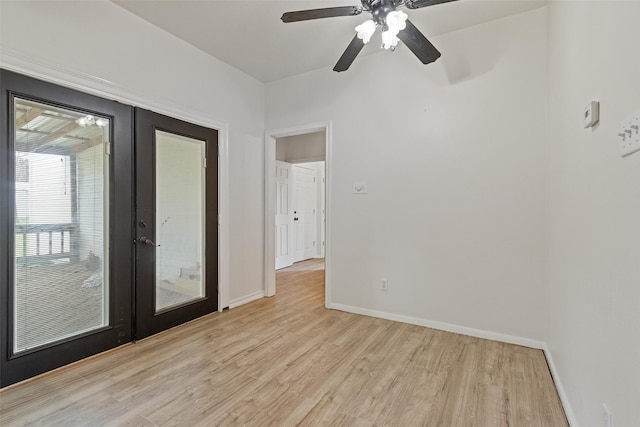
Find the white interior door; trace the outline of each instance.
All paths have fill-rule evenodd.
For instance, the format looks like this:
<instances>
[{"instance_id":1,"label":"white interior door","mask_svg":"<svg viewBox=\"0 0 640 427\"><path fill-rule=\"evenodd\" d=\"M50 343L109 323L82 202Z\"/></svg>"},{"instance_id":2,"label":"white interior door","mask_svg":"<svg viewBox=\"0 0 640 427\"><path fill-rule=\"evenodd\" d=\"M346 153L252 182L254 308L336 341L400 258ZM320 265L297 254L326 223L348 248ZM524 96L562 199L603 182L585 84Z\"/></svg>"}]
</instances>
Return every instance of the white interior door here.
<instances>
[{"instance_id":1,"label":"white interior door","mask_svg":"<svg viewBox=\"0 0 640 427\"><path fill-rule=\"evenodd\" d=\"M325 216L325 207L326 203L325 198L325 162L320 162L320 166L317 170L317 180L318 184L317 189L317 204L316 213L318 225L318 235L316 241L316 256L320 258L325 258L325 225L326 221Z\"/></svg>"},{"instance_id":2,"label":"white interior door","mask_svg":"<svg viewBox=\"0 0 640 427\"><path fill-rule=\"evenodd\" d=\"M296 262L315 257L316 233L317 235L316 220L316 171L299 165L292 165L293 185L293 240L294 244L293 251L293 261Z\"/></svg>"},{"instance_id":3,"label":"white interior door","mask_svg":"<svg viewBox=\"0 0 640 427\"><path fill-rule=\"evenodd\" d=\"M286 162L276 161L276 254L276 270L289 266L293 264L293 253L292 246L293 235L291 231L293 219L291 204L292 187L291 182L292 165Z\"/></svg>"},{"instance_id":4,"label":"white interior door","mask_svg":"<svg viewBox=\"0 0 640 427\"><path fill-rule=\"evenodd\" d=\"M293 225L292 229L293 239L293 260L295 263L304 259L304 222L300 220L302 213L302 205L304 198L304 169L296 165L292 165L293 189L292 195L293 217Z\"/></svg>"},{"instance_id":5,"label":"white interior door","mask_svg":"<svg viewBox=\"0 0 640 427\"><path fill-rule=\"evenodd\" d=\"M316 250L317 222L316 218L317 204L317 189L316 178L317 173L315 168L311 170L306 168L304 178L304 202L302 207L303 211L304 229L304 259L314 258L316 254Z\"/></svg>"}]
</instances>

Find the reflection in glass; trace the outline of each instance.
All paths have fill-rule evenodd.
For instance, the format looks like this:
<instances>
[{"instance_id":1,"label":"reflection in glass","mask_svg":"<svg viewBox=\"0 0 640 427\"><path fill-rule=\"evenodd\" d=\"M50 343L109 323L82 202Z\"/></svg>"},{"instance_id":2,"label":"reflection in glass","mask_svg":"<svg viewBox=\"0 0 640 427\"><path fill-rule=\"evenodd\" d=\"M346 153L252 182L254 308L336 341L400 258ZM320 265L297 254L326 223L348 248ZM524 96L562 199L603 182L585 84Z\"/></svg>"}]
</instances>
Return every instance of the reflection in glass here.
<instances>
[{"instance_id":1,"label":"reflection in glass","mask_svg":"<svg viewBox=\"0 0 640 427\"><path fill-rule=\"evenodd\" d=\"M109 156L105 155L105 143L109 138L109 120L14 97L15 129L15 252L13 353L17 353L99 328L108 324L108 233L108 188Z\"/></svg>"},{"instance_id":2,"label":"reflection in glass","mask_svg":"<svg viewBox=\"0 0 640 427\"><path fill-rule=\"evenodd\" d=\"M156 189L156 312L186 303L204 297L204 247L205 171L204 167L205 149L205 142L157 130L155 135Z\"/></svg>"}]
</instances>

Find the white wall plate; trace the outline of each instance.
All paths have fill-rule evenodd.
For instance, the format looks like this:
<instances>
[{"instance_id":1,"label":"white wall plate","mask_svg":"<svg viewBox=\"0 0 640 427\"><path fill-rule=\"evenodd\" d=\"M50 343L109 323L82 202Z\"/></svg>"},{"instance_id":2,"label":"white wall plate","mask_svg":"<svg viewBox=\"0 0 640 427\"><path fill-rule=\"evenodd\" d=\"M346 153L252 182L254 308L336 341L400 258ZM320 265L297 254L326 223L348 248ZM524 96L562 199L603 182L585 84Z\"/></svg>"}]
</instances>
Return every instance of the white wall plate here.
<instances>
[{"instance_id":1,"label":"white wall plate","mask_svg":"<svg viewBox=\"0 0 640 427\"><path fill-rule=\"evenodd\" d=\"M640 112L637 112L634 116L622 123L618 136L620 147L620 154L623 158L636 152L640 151Z\"/></svg>"}]
</instances>

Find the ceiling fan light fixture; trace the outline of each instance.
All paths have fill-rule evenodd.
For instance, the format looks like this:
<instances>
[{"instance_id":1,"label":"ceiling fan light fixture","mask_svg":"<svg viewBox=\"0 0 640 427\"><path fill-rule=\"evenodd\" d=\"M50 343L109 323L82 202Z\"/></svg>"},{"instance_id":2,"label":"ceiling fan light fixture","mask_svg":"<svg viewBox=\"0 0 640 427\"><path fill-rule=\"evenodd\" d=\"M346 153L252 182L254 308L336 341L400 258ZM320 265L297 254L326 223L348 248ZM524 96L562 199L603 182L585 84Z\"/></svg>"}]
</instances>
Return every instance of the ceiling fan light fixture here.
<instances>
[{"instance_id":1,"label":"ceiling fan light fixture","mask_svg":"<svg viewBox=\"0 0 640 427\"><path fill-rule=\"evenodd\" d=\"M406 22L408 18L408 15L402 11L397 10L388 13L385 19L385 28L382 34L382 47L385 49L389 49L393 50L399 42L398 33L406 28Z\"/></svg>"},{"instance_id":2,"label":"ceiling fan light fixture","mask_svg":"<svg viewBox=\"0 0 640 427\"><path fill-rule=\"evenodd\" d=\"M350 66L364 47L370 40L377 26L381 26L382 36L382 48L392 50L401 42L424 64L429 64L437 60L441 55L437 48L432 44L408 18L408 15L397 8L405 7L412 10L454 1L456 0L360 0L362 6L353 6L333 7L286 12L281 17L282 21L286 23L343 16L354 16L366 12L371 14L372 19L356 27L356 33L334 67L334 71L339 72L346 71Z\"/></svg>"},{"instance_id":3,"label":"ceiling fan light fixture","mask_svg":"<svg viewBox=\"0 0 640 427\"><path fill-rule=\"evenodd\" d=\"M107 119L101 118L97 118L91 115L87 115L82 117L74 121L80 126L83 127L91 126L95 125L101 128L106 126L110 123Z\"/></svg>"},{"instance_id":4,"label":"ceiling fan light fixture","mask_svg":"<svg viewBox=\"0 0 640 427\"><path fill-rule=\"evenodd\" d=\"M373 20L369 20L355 27L357 33L357 37L362 40L365 44L369 42L376 29L376 25Z\"/></svg>"},{"instance_id":5,"label":"ceiling fan light fixture","mask_svg":"<svg viewBox=\"0 0 640 427\"><path fill-rule=\"evenodd\" d=\"M382 47L385 49L389 49L393 50L397 45L399 41L399 39L396 34L394 34L391 30L387 30L382 32Z\"/></svg>"},{"instance_id":6,"label":"ceiling fan light fixture","mask_svg":"<svg viewBox=\"0 0 640 427\"><path fill-rule=\"evenodd\" d=\"M91 115L87 115L85 116L80 118L76 120L76 122L79 126L84 127L93 125L95 122L95 118Z\"/></svg>"},{"instance_id":7,"label":"ceiling fan light fixture","mask_svg":"<svg viewBox=\"0 0 640 427\"><path fill-rule=\"evenodd\" d=\"M408 18L407 14L400 10L396 10L388 13L385 20L387 25L394 35L396 35L402 30L406 29L406 21Z\"/></svg>"}]
</instances>

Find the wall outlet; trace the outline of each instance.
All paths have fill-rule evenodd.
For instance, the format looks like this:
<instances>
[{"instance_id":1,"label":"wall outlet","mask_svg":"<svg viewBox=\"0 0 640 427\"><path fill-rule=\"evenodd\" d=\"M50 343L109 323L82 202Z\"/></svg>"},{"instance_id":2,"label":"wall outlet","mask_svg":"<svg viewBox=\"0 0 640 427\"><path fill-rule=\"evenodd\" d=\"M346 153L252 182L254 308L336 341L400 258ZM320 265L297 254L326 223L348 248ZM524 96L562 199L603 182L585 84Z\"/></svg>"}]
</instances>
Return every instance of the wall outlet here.
<instances>
[{"instance_id":1,"label":"wall outlet","mask_svg":"<svg viewBox=\"0 0 640 427\"><path fill-rule=\"evenodd\" d=\"M353 194L368 194L368 187L366 182L354 182L353 185Z\"/></svg>"},{"instance_id":2,"label":"wall outlet","mask_svg":"<svg viewBox=\"0 0 640 427\"><path fill-rule=\"evenodd\" d=\"M602 422L602 427L613 427L612 420L612 415L606 404L603 403Z\"/></svg>"},{"instance_id":3,"label":"wall outlet","mask_svg":"<svg viewBox=\"0 0 640 427\"><path fill-rule=\"evenodd\" d=\"M388 279L384 278L382 278L380 284L380 290L384 291L388 291L389 290Z\"/></svg>"}]
</instances>

